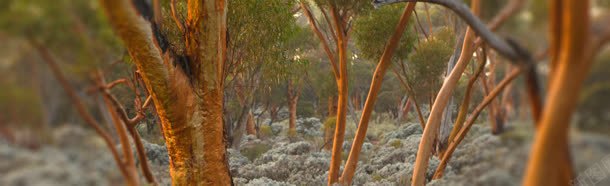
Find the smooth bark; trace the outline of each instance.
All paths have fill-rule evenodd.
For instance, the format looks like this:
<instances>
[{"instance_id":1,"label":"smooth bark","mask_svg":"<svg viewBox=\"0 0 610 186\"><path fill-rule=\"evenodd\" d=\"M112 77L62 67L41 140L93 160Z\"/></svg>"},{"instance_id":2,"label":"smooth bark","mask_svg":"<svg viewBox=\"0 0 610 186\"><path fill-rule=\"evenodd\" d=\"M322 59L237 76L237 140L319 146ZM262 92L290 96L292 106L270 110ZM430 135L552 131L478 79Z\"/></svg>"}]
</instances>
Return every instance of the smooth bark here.
<instances>
[{"instance_id":1,"label":"smooth bark","mask_svg":"<svg viewBox=\"0 0 610 186\"><path fill-rule=\"evenodd\" d=\"M475 38L473 30L468 26L464 40L461 54L455 67L445 80L438 94L437 95L433 105L420 142L415 163L412 179L412 185L425 185L425 175L427 168L433 143L437 133L443 111L449 100L456 86L458 81L465 69L472 56L473 48L473 42ZM472 4L472 9L475 14L479 13L480 0L475 0Z\"/></svg>"},{"instance_id":2,"label":"smooth bark","mask_svg":"<svg viewBox=\"0 0 610 186\"><path fill-rule=\"evenodd\" d=\"M372 111L379 91L383 82L383 78L390 63L397 46L408 24L409 18L415 7L415 3L408 3L405 8L394 33L389 39L385 49L374 73L369 91L362 114L347 161L340 181L346 185L350 185L355 172L359 156L366 134Z\"/></svg>"},{"instance_id":3,"label":"smooth bark","mask_svg":"<svg viewBox=\"0 0 610 186\"><path fill-rule=\"evenodd\" d=\"M335 30L337 37L337 50L339 58L339 76L336 80L338 89L338 101L336 122L331 157L329 172L328 184L331 185L339 181L339 169L342 162L341 156L342 154L342 149L345 131L348 96L347 61L347 45L348 41L345 32L345 25L343 19L336 8L331 5L331 16L333 20Z\"/></svg>"},{"instance_id":4,"label":"smooth bark","mask_svg":"<svg viewBox=\"0 0 610 186\"><path fill-rule=\"evenodd\" d=\"M568 136L568 131L572 113L577 105L580 90L591 64L591 58L588 52L592 51L590 36L589 1L571 1L566 0L557 2L562 6L553 6L553 12L561 12L560 17L561 29L556 47L558 55L554 63L554 67L548 93L548 98L541 116L526 171L525 177L523 181L523 185L539 185L543 184L556 185L569 185L571 180L569 153Z\"/></svg>"}]
</instances>

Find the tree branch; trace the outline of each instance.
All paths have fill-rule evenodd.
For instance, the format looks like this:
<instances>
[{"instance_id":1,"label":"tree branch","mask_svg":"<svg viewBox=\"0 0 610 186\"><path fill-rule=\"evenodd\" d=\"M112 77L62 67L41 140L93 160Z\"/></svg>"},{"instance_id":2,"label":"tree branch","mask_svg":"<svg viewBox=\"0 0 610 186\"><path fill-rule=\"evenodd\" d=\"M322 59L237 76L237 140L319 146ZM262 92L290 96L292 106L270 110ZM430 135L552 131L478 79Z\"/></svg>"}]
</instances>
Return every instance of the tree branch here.
<instances>
[{"instance_id":1,"label":"tree branch","mask_svg":"<svg viewBox=\"0 0 610 186\"><path fill-rule=\"evenodd\" d=\"M339 77L339 70L337 65L336 58L332 52L327 41L321 32L312 14L311 10L307 6L303 0L299 2L306 16L309 21L312 30L320 40L325 51L328 57L332 67L333 71L333 73L336 79ZM328 26L331 27L331 25Z\"/></svg>"},{"instance_id":2,"label":"tree branch","mask_svg":"<svg viewBox=\"0 0 610 186\"><path fill-rule=\"evenodd\" d=\"M123 41L129 53L133 59L141 76L154 100L172 100L173 93L167 90L171 90L169 77L169 73L161 56L161 52L154 40L152 34L151 25L136 13L131 1L117 0L100 0L109 19L110 24L112 25L116 33ZM168 107L163 103L156 101L157 106Z\"/></svg>"},{"instance_id":3,"label":"tree branch","mask_svg":"<svg viewBox=\"0 0 610 186\"><path fill-rule=\"evenodd\" d=\"M426 2L435 4L443 6L453 11L469 25L477 35L479 35L489 46L495 50L500 54L505 57L511 60L513 63L519 61L525 61L527 62L531 60L522 55L519 54L514 47L519 47L517 46L512 46L505 40L495 35L475 16L470 12L468 7L462 3L458 1L448 0L374 0L373 4L377 7L388 4L403 2ZM524 49L520 49L523 51L528 51Z\"/></svg>"},{"instance_id":4,"label":"tree branch","mask_svg":"<svg viewBox=\"0 0 610 186\"><path fill-rule=\"evenodd\" d=\"M435 172L433 179L437 179L442 177L445 168L447 164L453 153L459 144L464 138L478 117L482 110L490 104L502 90L525 70L521 67L516 67L513 71L500 82L484 99L476 108L465 123L455 138L452 138L447 150L443 156L440 163Z\"/></svg>"},{"instance_id":5,"label":"tree branch","mask_svg":"<svg viewBox=\"0 0 610 186\"><path fill-rule=\"evenodd\" d=\"M54 75L60 83L63 88L66 92L72 103L76 108L79 114L87 124L93 128L98 135L100 135L110 150L117 165L123 176L128 180L132 179L128 170L126 166L123 162L110 136L100 125L87 110L84 104L77 94L75 89L71 85L61 71L57 63L48 50L44 47L40 45L32 39L30 39L30 42L38 52L42 58L45 63L49 66Z\"/></svg>"},{"instance_id":6,"label":"tree branch","mask_svg":"<svg viewBox=\"0 0 610 186\"><path fill-rule=\"evenodd\" d=\"M101 70L98 70L95 76L97 83L99 87L105 87L100 90L106 101L107 105L110 109L111 114L116 118L116 115L119 115L120 121L115 121L116 125L124 125L124 127L120 126L120 128L123 128L121 133L124 133L125 127L131 136L136 147L137 156L140 162L141 168L144 175L148 183L153 185L157 185L156 181L149 167L146 153L140 137L138 133L135 129L136 124L140 121L145 117L143 109L147 106L142 106L141 102L139 98L140 94L137 87L135 85L129 86L135 91L136 97L134 100L134 106L136 110L137 115L133 119L129 119L126 111L123 106L109 91L109 87L106 83L104 79L105 79ZM131 148L128 142L124 144L123 143L123 147ZM132 158L130 153L124 156L134 159ZM152 98L149 96L147 100L148 101Z\"/></svg>"},{"instance_id":7,"label":"tree branch","mask_svg":"<svg viewBox=\"0 0 610 186\"><path fill-rule=\"evenodd\" d=\"M181 21L182 19L178 17L176 9L176 0L171 0L170 4L171 16L173 20L179 29L184 33L184 26L185 28L183 21Z\"/></svg>"}]
</instances>

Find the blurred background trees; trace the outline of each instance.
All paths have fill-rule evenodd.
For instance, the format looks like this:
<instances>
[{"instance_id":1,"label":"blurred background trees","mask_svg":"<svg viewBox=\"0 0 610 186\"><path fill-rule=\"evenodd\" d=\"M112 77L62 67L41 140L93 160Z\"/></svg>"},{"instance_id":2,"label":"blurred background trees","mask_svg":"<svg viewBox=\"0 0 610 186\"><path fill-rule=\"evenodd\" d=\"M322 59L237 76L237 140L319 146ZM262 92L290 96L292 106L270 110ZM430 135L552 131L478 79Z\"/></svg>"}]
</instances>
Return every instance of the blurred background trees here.
<instances>
[{"instance_id":1,"label":"blurred background trees","mask_svg":"<svg viewBox=\"0 0 610 186\"><path fill-rule=\"evenodd\" d=\"M243 136L250 135L261 137L261 128L287 120L288 135L302 137L294 132L299 118L316 117L333 124L340 120L348 127L344 139L351 139L366 99L374 69L381 56L387 41L400 17L405 4L395 4L374 9L368 1L332 1L241 0L228 2L228 46L223 100L224 104L223 119L233 148L238 148ZM95 85L92 73L99 69L110 79L127 78L131 81L136 70L132 60L110 26L97 1L2 0L0 6L0 88L0 136L28 146L36 147L54 141L49 134L60 125L85 126L57 82L32 45L32 40L41 43L57 58L61 68L95 118L107 129L112 129L111 118L101 96L88 91ZM453 54L456 43L465 28L453 14L440 6L418 4L394 55L390 71L385 75L372 118L377 123L390 123L395 126L408 122L420 122L414 103L418 104L425 120L433 100L447 73L447 63ZM610 51L604 48L595 60L590 74L584 83L573 127L610 136L610 111L608 94L610 90ZM508 20L496 33L517 41L534 53L543 56L547 49L548 11L547 2L523 1L523 10ZM519 78L489 109L483 110L489 117L482 117L477 122L496 122L492 111L506 119L523 121L529 119L523 80ZM173 16L171 0L161 0L161 32L167 36L174 51L184 52L183 32L174 19L186 17L186 2L180 1L173 5L179 14ZM485 84L476 83L471 101L478 104L486 94L485 85L491 90L510 70L502 64L506 60L490 51L484 74ZM339 48L343 48L346 76L346 80L345 119L337 118L338 100L338 85L333 65L339 66ZM147 118L137 127L146 141L164 144L158 119L153 109L146 111ZM134 93L128 86L118 86L111 91L132 116L136 113L133 101ZM481 19L487 23L509 0L483 3ZM470 76L475 72L476 64L473 59L459 83L453 98L461 101ZM592 16L596 18L608 16L609 0L598 0L592 2ZM305 3L311 12L330 52L326 51L319 36L312 29L301 3ZM549 58L539 61L540 77L546 90ZM333 7L337 10L343 31L339 34L332 16ZM336 37L343 34L345 46L339 46ZM451 115L457 115L457 107L453 107ZM114 140L118 141L117 134L111 132Z\"/></svg>"}]
</instances>

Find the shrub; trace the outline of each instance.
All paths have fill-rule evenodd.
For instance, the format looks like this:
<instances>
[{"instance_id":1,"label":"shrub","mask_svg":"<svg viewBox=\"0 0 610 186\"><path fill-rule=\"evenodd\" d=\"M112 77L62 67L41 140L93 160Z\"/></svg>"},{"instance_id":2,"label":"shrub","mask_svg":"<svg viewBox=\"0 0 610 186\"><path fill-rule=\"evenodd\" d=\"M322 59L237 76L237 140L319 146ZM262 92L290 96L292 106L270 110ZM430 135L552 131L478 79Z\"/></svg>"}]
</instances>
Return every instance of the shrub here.
<instances>
[{"instance_id":1,"label":"shrub","mask_svg":"<svg viewBox=\"0 0 610 186\"><path fill-rule=\"evenodd\" d=\"M402 143L401 141L397 139L392 139L394 140L391 140L389 144L391 144L389 145L395 148L399 148L402 147Z\"/></svg>"},{"instance_id":2,"label":"shrub","mask_svg":"<svg viewBox=\"0 0 610 186\"><path fill-rule=\"evenodd\" d=\"M259 130L259 134L264 138L265 137L269 137L273 135L273 133L272 129L270 125L261 125Z\"/></svg>"},{"instance_id":3,"label":"shrub","mask_svg":"<svg viewBox=\"0 0 610 186\"><path fill-rule=\"evenodd\" d=\"M326 131L324 130L331 128L329 129L334 129L336 124L336 117L332 116L334 117L328 117L325 121L322 127L322 131Z\"/></svg>"},{"instance_id":4,"label":"shrub","mask_svg":"<svg viewBox=\"0 0 610 186\"><path fill-rule=\"evenodd\" d=\"M271 149L271 146L270 146L266 144L254 144L250 147L241 149L241 154L246 157L251 161L253 161L264 153Z\"/></svg>"}]
</instances>

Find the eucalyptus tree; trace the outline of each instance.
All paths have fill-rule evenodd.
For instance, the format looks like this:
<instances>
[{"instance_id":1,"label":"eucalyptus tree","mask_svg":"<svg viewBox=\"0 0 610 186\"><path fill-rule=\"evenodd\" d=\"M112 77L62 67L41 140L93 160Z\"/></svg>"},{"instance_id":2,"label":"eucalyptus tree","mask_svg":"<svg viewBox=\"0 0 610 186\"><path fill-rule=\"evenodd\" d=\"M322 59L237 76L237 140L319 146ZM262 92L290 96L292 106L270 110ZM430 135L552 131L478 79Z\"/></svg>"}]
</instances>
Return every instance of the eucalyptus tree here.
<instances>
[{"instance_id":1,"label":"eucalyptus tree","mask_svg":"<svg viewBox=\"0 0 610 186\"><path fill-rule=\"evenodd\" d=\"M373 71L368 68L374 68L378 63L385 49L386 44L391 35L395 32L395 27L399 20L404 6L396 4L379 8L365 12L355 20L354 27L354 38L356 47L358 50L358 57L369 63L366 69L370 75L365 77L366 81L361 80L357 82L368 82L361 85L353 85L362 87L364 93L368 91ZM409 18L409 22L406 26L405 31L398 44L395 52L392 58L388 63L388 68L392 68L401 63L406 63L408 55L413 51L417 36L415 32L410 29L413 25L413 18ZM392 74L392 76L384 77L385 82L380 91L385 95L389 93L396 96L385 97L380 95L378 99L386 99L387 101L376 105L374 110L395 108L396 104L385 104L388 103L397 103L395 99L397 95L399 99L408 97L400 95L403 90L399 88L391 87L390 86L398 85L396 74ZM366 94L364 94L361 102L363 107L366 100ZM355 78L364 78L362 77L352 77Z\"/></svg>"},{"instance_id":2,"label":"eucalyptus tree","mask_svg":"<svg viewBox=\"0 0 610 186\"><path fill-rule=\"evenodd\" d=\"M175 23L159 21L158 16L154 17L141 11L139 2L116 0L100 0L110 23L128 51L136 66L148 91L152 96L157 113L160 119L170 159L170 171L173 185L232 185L227 161L224 136L223 113L224 79L227 48L227 2L223 0L205 1L190 1L178 5L172 3L170 7ZM163 26L176 29L179 37L159 37L158 28ZM180 19L185 12L177 12L185 9L186 13L184 20ZM143 18L155 20L150 22Z\"/></svg>"},{"instance_id":3,"label":"eucalyptus tree","mask_svg":"<svg viewBox=\"0 0 610 186\"><path fill-rule=\"evenodd\" d=\"M415 36L411 33L403 38L403 34L408 25L411 13L415 7L415 3L409 3L402 11L401 17L397 18L400 13L400 7L391 7L381 11L379 14L372 12L366 17L360 18L356 25L363 30L358 30L360 33L356 35L358 39L358 44L363 52L364 57L369 58L379 58L379 62L373 76L371 84L358 126L351 150L342 175L340 181L342 184L351 184L352 178L355 172L359 156L368 127L369 120L377 98L377 95L381 87L386 70L392 61L398 61L401 57L405 57L411 49ZM370 23L374 20L386 20L384 21L378 21L388 24L377 28ZM363 49L362 45L371 42L370 48ZM393 56L397 49L400 51L396 57ZM387 25L397 25L392 33L392 27ZM366 38L365 34L378 39ZM382 42L387 40L387 44Z\"/></svg>"},{"instance_id":4,"label":"eucalyptus tree","mask_svg":"<svg viewBox=\"0 0 610 186\"><path fill-rule=\"evenodd\" d=\"M286 82L286 99L288 104L289 116L289 124L288 131L290 136L294 136L296 133L297 105L300 96L306 79L308 75L308 71L313 60L313 57L309 54L314 48L314 44L311 39L312 35L308 30L300 27L295 27L292 35L287 41L284 49L286 51L284 54L286 58L280 65L283 78Z\"/></svg>"},{"instance_id":5,"label":"eucalyptus tree","mask_svg":"<svg viewBox=\"0 0 610 186\"><path fill-rule=\"evenodd\" d=\"M536 73L532 61L532 57L527 51L515 43L511 44L495 36L463 5L457 2L442 0L427 0L425 1L443 5L456 13L470 25L466 35L462 52L471 50L470 45L474 38L468 34L469 30L475 32L497 52L519 66L508 75L485 99L478 107L454 140L450 145L450 153L462 139L481 109L488 105L499 92L513 79L522 72L527 72L528 84L527 88L532 101L532 110L537 126L537 137L533 146L524 182L525 185L539 185L543 184L566 185L570 183L572 174L569 159L569 153L567 140L569 123L583 80L591 66L591 62L594 56L610 37L610 28L600 23L592 24L589 12L589 1L580 2L572 1L553 1L549 4L551 8L550 17L551 28L556 28L551 33L551 47L550 51L552 68L550 76L549 96L545 105L541 106L538 91L538 85L535 77ZM455 82L452 77L456 72L455 68L442 87L423 135L416 161L413 178L413 185L421 185L425 183L424 176L431 144L430 140L434 137L434 130L439 115L437 103L442 106L446 103L445 98L438 99L441 95L445 96L451 93ZM407 0L375 0L376 3L403 2ZM479 11L479 2L473 2L473 9L476 15ZM491 28L497 27L498 22L492 21ZM497 14L502 19L506 19L507 15ZM465 56L472 57L471 52L467 52ZM458 61L458 67L464 55ZM449 155L445 154L443 160ZM598 24L603 26L593 26ZM461 71L456 74L461 75ZM436 122L431 122L432 118ZM608 21L604 19L600 21Z\"/></svg>"},{"instance_id":6,"label":"eucalyptus tree","mask_svg":"<svg viewBox=\"0 0 610 186\"><path fill-rule=\"evenodd\" d=\"M251 133L254 127L251 122L252 110L255 106L254 93L260 88L261 82L261 78L271 78L277 81L281 75L281 66L283 62L290 59L286 51L295 45L288 44L290 39L294 37L297 27L295 23L295 19L291 10L295 6L293 1L275 0L263 1L251 0L229 2L228 21L228 29L229 37L227 62L225 75L227 79L228 90L232 90L241 108L239 114L236 125L234 128L232 138L232 147L237 149L245 128Z\"/></svg>"},{"instance_id":7,"label":"eucalyptus tree","mask_svg":"<svg viewBox=\"0 0 610 186\"><path fill-rule=\"evenodd\" d=\"M83 78L93 69L107 61L114 60L115 54L120 53L120 48L116 39L107 25L103 24L103 16L99 14L95 3L81 2L74 2L63 0L58 1L30 0L21 1L15 0L0 1L0 33L5 47L18 46L25 48L30 53L24 52L10 53L17 59L22 59L24 63L13 63L11 68L20 68L27 69L31 75L31 79L20 78L19 83L31 85L33 93L42 98L39 102L42 123L52 124L69 118L72 113L57 113L65 99L57 99L56 97L61 91L52 88L58 85L53 82L53 78L46 78L51 75L37 63L32 63L39 61L38 55L31 55L38 50L29 50L33 41L37 42L42 44L59 58L63 59L60 65L68 71L69 77ZM76 81L72 83L84 84L84 81ZM34 114L31 118L37 118Z\"/></svg>"},{"instance_id":8,"label":"eucalyptus tree","mask_svg":"<svg viewBox=\"0 0 610 186\"><path fill-rule=\"evenodd\" d=\"M347 75L348 57L347 45L349 41L352 21L360 12L371 6L369 0L314 0L309 2L305 0L300 0L301 9L307 18L314 33L319 39L330 62L337 85L338 94L337 109L337 119L334 137L329 174L328 184L332 184L338 181L341 158L342 146L345 133L345 127L347 110L348 94L348 79ZM320 16L316 16L308 4L313 4L320 13ZM326 29L321 27L323 21ZM335 44L332 50L331 44Z\"/></svg>"}]
</instances>

